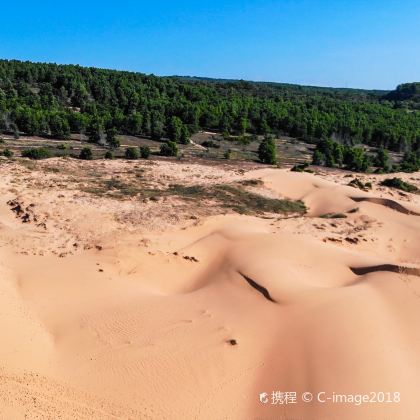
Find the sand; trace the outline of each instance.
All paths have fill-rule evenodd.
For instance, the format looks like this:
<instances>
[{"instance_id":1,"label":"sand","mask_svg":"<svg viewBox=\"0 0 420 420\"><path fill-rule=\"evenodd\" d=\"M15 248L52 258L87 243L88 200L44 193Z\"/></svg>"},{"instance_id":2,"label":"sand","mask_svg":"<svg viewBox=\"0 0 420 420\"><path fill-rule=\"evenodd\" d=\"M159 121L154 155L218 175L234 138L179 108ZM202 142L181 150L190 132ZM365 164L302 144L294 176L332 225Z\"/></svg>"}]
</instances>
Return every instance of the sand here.
<instances>
[{"instance_id":1,"label":"sand","mask_svg":"<svg viewBox=\"0 0 420 420\"><path fill-rule=\"evenodd\" d=\"M418 419L418 391L420 387L420 196L380 187L379 182L385 175L363 175L358 178L374 183L372 190L366 192L346 185L352 179L347 172L318 169L316 174L294 173L284 169L243 170L233 165L208 165L165 161L135 162L81 162L65 158L34 163L22 160L0 164L0 419L8 419ZM203 185L258 179L263 182L250 188L269 197L303 200L309 209L307 215L240 215L212 204L172 197L139 200L136 196L114 197L91 191L96 179L117 177L157 188L170 184ZM401 394L401 402L353 404L316 401L318 393L361 394L381 391ZM272 391L296 392L297 403L273 404ZM420 174L397 174L420 187ZM308 403L302 402L302 392L311 392L316 400ZM321 218L327 213L345 214L343 218ZM267 403L260 402L260 394L266 392Z\"/></svg>"}]
</instances>

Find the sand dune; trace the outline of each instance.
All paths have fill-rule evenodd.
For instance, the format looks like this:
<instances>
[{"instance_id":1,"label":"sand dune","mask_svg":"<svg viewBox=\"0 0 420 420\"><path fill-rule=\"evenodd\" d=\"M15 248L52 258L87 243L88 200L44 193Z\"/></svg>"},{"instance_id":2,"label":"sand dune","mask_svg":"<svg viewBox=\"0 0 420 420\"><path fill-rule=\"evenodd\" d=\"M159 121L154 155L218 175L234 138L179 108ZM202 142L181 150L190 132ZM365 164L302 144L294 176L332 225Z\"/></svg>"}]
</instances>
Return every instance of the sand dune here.
<instances>
[{"instance_id":1,"label":"sand dune","mask_svg":"<svg viewBox=\"0 0 420 420\"><path fill-rule=\"evenodd\" d=\"M345 172L310 174L271 169L240 171L236 168L162 162L138 164L136 168L155 189L171 183L208 185L228 180L261 179L252 189L266 196L302 200L308 207L307 215L239 215L207 203L170 197L148 200L93 195L84 187L90 182L87 177L75 180L75 174L95 170L95 177L120 174L125 183L133 173L133 163L115 162L82 163L55 159L28 169L16 163L1 166L0 239L0 419L76 419L253 419L257 418L352 419L416 419L420 382L420 248L420 202L412 193L400 198L392 191L375 186L369 193L346 186ZM357 394L372 392L400 392L400 403L339 404L301 401L302 392ZM271 391L297 392L298 400L295 404L271 404ZM342 218L319 218L328 213L344 213ZM268 403L260 402L259 396L266 391Z\"/></svg>"}]
</instances>

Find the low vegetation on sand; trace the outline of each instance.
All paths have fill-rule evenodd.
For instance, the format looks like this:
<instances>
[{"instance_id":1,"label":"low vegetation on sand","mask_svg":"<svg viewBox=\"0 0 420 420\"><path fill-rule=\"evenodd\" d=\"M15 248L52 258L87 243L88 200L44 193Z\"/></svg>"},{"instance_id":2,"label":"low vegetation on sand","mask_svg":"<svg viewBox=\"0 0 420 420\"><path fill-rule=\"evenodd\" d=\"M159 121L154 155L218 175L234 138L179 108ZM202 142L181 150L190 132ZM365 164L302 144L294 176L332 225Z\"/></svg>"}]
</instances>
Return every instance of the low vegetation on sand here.
<instances>
[{"instance_id":1,"label":"low vegetation on sand","mask_svg":"<svg viewBox=\"0 0 420 420\"><path fill-rule=\"evenodd\" d=\"M52 157L52 155L51 151L45 148L29 148L31 149L26 149L22 151L21 155L24 157L36 160L45 159Z\"/></svg>"},{"instance_id":2,"label":"low vegetation on sand","mask_svg":"<svg viewBox=\"0 0 420 420\"><path fill-rule=\"evenodd\" d=\"M381 184L383 186L394 188L407 192L409 192L413 193L418 192L418 188L416 186L404 181L399 178L395 177L393 178L389 178L382 181Z\"/></svg>"},{"instance_id":3,"label":"low vegetation on sand","mask_svg":"<svg viewBox=\"0 0 420 420\"><path fill-rule=\"evenodd\" d=\"M0 156L2 155L7 158L12 158L14 155L13 151L11 151L11 150L7 148L5 149L1 152L0 151Z\"/></svg>"},{"instance_id":4,"label":"low vegetation on sand","mask_svg":"<svg viewBox=\"0 0 420 420\"><path fill-rule=\"evenodd\" d=\"M140 149L140 157L144 159L148 159L150 157L151 151L149 146L141 146Z\"/></svg>"},{"instance_id":5,"label":"low vegetation on sand","mask_svg":"<svg viewBox=\"0 0 420 420\"><path fill-rule=\"evenodd\" d=\"M176 143L172 141L168 141L168 142L163 143L160 148L160 155L163 156L171 157L175 157L178 155L179 151L177 143Z\"/></svg>"},{"instance_id":6,"label":"low vegetation on sand","mask_svg":"<svg viewBox=\"0 0 420 420\"><path fill-rule=\"evenodd\" d=\"M292 172L304 172L313 173L313 171L309 169L308 170L309 164L310 163L304 163L302 164L298 164L294 165L291 169Z\"/></svg>"},{"instance_id":7,"label":"low vegetation on sand","mask_svg":"<svg viewBox=\"0 0 420 420\"><path fill-rule=\"evenodd\" d=\"M350 186L361 189L361 190L366 191L370 190L372 188L372 184L371 182L367 182L365 183L358 178L354 178L347 184Z\"/></svg>"},{"instance_id":8,"label":"low vegetation on sand","mask_svg":"<svg viewBox=\"0 0 420 420\"><path fill-rule=\"evenodd\" d=\"M260 214L267 213L286 214L295 213L302 214L306 213L306 208L303 202L284 199L269 198L253 192L247 191L243 186L254 186L259 185L259 182L242 184L238 183L232 184L220 184L207 186L201 185L189 185L172 184L162 189L146 187L136 183L125 182L114 178L106 180L98 180L93 187L84 188L83 191L101 196L113 197L119 199L136 197L140 199L149 199L153 201L157 201L165 197L177 197L187 201L192 200L196 203L225 208L241 214Z\"/></svg>"},{"instance_id":9,"label":"low vegetation on sand","mask_svg":"<svg viewBox=\"0 0 420 420\"><path fill-rule=\"evenodd\" d=\"M328 213L321 215L320 218L331 219L347 218L347 216L345 214L341 213Z\"/></svg>"},{"instance_id":10,"label":"low vegetation on sand","mask_svg":"<svg viewBox=\"0 0 420 420\"><path fill-rule=\"evenodd\" d=\"M214 200L220 205L241 214L283 213L299 213L303 214L307 211L303 202L284 199L269 198L246 190L235 184L217 185L207 187L199 186L192 186L190 187L176 184L170 186L167 191L171 194L179 196L185 199Z\"/></svg>"},{"instance_id":11,"label":"low vegetation on sand","mask_svg":"<svg viewBox=\"0 0 420 420\"><path fill-rule=\"evenodd\" d=\"M138 149L134 147L130 147L126 149L125 154L125 158L130 160L134 160L139 158L140 157L140 153Z\"/></svg>"}]
</instances>

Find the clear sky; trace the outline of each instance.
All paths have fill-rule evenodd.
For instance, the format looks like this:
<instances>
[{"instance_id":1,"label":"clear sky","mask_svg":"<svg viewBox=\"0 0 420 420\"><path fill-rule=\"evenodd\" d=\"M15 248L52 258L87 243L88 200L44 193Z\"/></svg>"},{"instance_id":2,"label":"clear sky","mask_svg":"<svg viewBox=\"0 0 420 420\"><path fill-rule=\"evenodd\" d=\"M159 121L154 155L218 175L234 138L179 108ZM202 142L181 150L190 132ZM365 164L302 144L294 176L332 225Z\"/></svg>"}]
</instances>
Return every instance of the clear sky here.
<instances>
[{"instance_id":1,"label":"clear sky","mask_svg":"<svg viewBox=\"0 0 420 420\"><path fill-rule=\"evenodd\" d=\"M0 58L75 64L137 71L162 75L187 75L283 82L327 86L391 89L401 82L420 81L420 0L337 0L221 1L217 0L129 1L79 1L31 1L2 2L0 32Z\"/></svg>"}]
</instances>

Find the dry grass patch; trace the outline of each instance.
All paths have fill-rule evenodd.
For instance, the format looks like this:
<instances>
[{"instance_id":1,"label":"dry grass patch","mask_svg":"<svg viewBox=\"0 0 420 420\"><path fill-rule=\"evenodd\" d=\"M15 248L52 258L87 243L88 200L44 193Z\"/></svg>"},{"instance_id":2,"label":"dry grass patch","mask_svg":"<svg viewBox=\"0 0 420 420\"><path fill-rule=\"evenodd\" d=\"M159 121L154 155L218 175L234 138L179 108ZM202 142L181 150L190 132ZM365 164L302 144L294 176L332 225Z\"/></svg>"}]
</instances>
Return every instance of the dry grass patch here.
<instances>
[{"instance_id":1,"label":"dry grass patch","mask_svg":"<svg viewBox=\"0 0 420 420\"><path fill-rule=\"evenodd\" d=\"M258 194L250 192L234 184L221 184L207 187L201 186L186 186L175 184L177 185L171 185L167 191L171 194L176 195L188 200L214 201L222 207L227 208L241 214L285 213L306 213L306 208L303 202L283 199L268 198Z\"/></svg>"}]
</instances>

